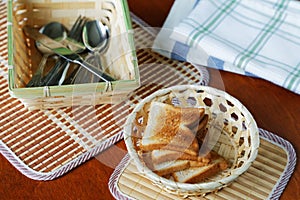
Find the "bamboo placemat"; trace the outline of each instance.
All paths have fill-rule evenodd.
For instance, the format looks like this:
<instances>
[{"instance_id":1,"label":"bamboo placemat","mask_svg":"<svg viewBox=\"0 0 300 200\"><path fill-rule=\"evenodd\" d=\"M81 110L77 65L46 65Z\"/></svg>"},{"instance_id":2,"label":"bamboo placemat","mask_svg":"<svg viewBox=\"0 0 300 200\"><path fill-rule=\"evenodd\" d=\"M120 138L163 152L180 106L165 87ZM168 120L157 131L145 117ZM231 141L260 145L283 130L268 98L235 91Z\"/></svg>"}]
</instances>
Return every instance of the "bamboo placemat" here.
<instances>
[{"instance_id":1,"label":"bamboo placemat","mask_svg":"<svg viewBox=\"0 0 300 200\"><path fill-rule=\"evenodd\" d=\"M7 57L6 6L5 2L0 2L0 118L0 153L6 157L11 163L15 167L22 173L28 177L37 180L50 180L58 177L62 175L96 155L116 142L123 139L122 128L127 116L135 105L139 100L161 88L181 84L200 84L205 85L208 81L208 73L204 67L197 68L187 63L170 60L155 53L150 49L155 33L145 29L140 22L134 15L133 18L133 26L135 34L135 41L137 48L137 55L139 64L141 81L141 87L130 94L128 98L119 104L112 105L108 104L95 106L77 106L60 109L34 111L30 111L17 99L11 97L8 91L7 74Z\"/></svg>"},{"instance_id":2,"label":"bamboo placemat","mask_svg":"<svg viewBox=\"0 0 300 200\"><path fill-rule=\"evenodd\" d=\"M251 199L255 200L278 199L282 193L295 168L296 162L296 155L293 146L287 141L265 130L260 129L261 142L257 158L247 172L242 175L229 186L215 193L210 193L203 197L190 197L185 199L214 199L218 200ZM167 200L184 199L168 193L157 186L153 185L150 180L139 174L133 160L130 159L129 154L127 154L115 170L110 179L109 184L109 188L114 197L119 200L140 199L145 200L162 199Z\"/></svg>"}]
</instances>

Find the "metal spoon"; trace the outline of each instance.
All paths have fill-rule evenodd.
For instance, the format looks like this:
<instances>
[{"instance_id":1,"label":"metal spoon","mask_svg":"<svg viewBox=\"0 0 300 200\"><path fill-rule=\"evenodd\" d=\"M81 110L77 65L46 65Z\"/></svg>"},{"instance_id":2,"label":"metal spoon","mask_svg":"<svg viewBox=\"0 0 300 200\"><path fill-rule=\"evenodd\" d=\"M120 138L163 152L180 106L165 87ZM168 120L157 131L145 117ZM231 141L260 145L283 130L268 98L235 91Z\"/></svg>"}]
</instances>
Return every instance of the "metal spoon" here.
<instances>
[{"instance_id":1,"label":"metal spoon","mask_svg":"<svg viewBox=\"0 0 300 200\"><path fill-rule=\"evenodd\" d=\"M78 34L78 29L83 26L82 22L85 20L80 17L76 21L69 33L67 35L67 30L64 26L64 25L58 22L51 22L42 27L39 31L40 32L57 41L63 44L69 48L71 50L77 53L79 53L83 52L86 48L82 42L77 40ZM27 85L27 87L39 86L43 86L46 80L42 80L44 76L43 75L43 71L47 60L50 55L53 55L53 52L51 51L43 45L38 42L35 43L37 47L44 55L41 60L39 67L36 73L31 80ZM64 77L68 69L69 65L64 65L65 66L63 74ZM51 75L50 73L51 76L48 76L46 82L48 84L49 79L53 79L52 76L57 76L55 75L57 74ZM64 78L63 76L61 81L59 82L63 82ZM50 72L54 71L58 71L56 70L51 70ZM54 65L58 67L60 66L58 65ZM81 38L81 33L80 36Z\"/></svg>"},{"instance_id":2,"label":"metal spoon","mask_svg":"<svg viewBox=\"0 0 300 200\"><path fill-rule=\"evenodd\" d=\"M42 53L43 53L43 56L39 64L38 69L31 79L27 85L27 87L29 87L40 86L41 82L41 79L43 75L45 64L46 66L46 62L49 56L53 55L53 52L50 51L38 42L35 43L38 50ZM65 27L60 23L56 22L50 22L42 27L39 31L40 32L55 40L60 41L64 40L67 36L67 31Z\"/></svg>"},{"instance_id":3,"label":"metal spoon","mask_svg":"<svg viewBox=\"0 0 300 200\"><path fill-rule=\"evenodd\" d=\"M83 43L82 40L82 33L83 27L87 21L88 19L85 17L79 16L76 20L75 22L68 33L67 38L64 40L60 42L69 48L69 49L77 53L79 53L83 52L86 48ZM43 85L62 85L65 81L67 74L68 70L69 72L70 63L66 60L62 61L58 61L55 65L43 79Z\"/></svg>"},{"instance_id":4,"label":"metal spoon","mask_svg":"<svg viewBox=\"0 0 300 200\"><path fill-rule=\"evenodd\" d=\"M67 36L67 30L61 23L57 22L50 22L42 27L39 31L40 33L44 34L53 39L57 41L61 41L65 39ZM50 51L38 42L36 42L36 47L37 45L38 50L45 54L52 54L52 52Z\"/></svg>"},{"instance_id":5,"label":"metal spoon","mask_svg":"<svg viewBox=\"0 0 300 200\"><path fill-rule=\"evenodd\" d=\"M103 24L98 20L93 20L86 22L85 27L84 25L82 36L83 42L87 49L88 49L92 52L92 56L87 56L85 60L89 63L91 63L99 69L103 71L104 71L104 68L101 62L101 54L103 54L107 49L109 45L110 32L108 26L107 26ZM91 80L89 81L86 77L84 83L85 82L93 82L96 77L93 75ZM79 75L85 77L87 76L85 75ZM82 74L82 71L81 73L78 74Z\"/></svg>"},{"instance_id":6,"label":"metal spoon","mask_svg":"<svg viewBox=\"0 0 300 200\"><path fill-rule=\"evenodd\" d=\"M83 42L87 49L89 49L94 54L94 58L97 64L102 71L104 69L101 65L100 55L107 49L109 43L110 33L108 26L104 25L98 20L91 20L86 23L83 29L83 34L82 39L83 37Z\"/></svg>"},{"instance_id":7,"label":"metal spoon","mask_svg":"<svg viewBox=\"0 0 300 200\"><path fill-rule=\"evenodd\" d=\"M73 28L79 28L76 26L83 26L80 24L74 24L68 35L67 30L64 26L64 25L58 22L50 22L40 29L40 32L53 39L61 43L66 46L71 50L77 53L79 53L85 50L85 45L80 42L77 41L73 36ZM36 42L37 48L43 53L48 53L53 54L53 52L51 51L43 45L38 42Z\"/></svg>"},{"instance_id":8,"label":"metal spoon","mask_svg":"<svg viewBox=\"0 0 300 200\"><path fill-rule=\"evenodd\" d=\"M91 51L94 52L98 52L100 53L105 51L108 46L109 39L110 35L109 27L103 24L98 20L92 20L87 22L86 23L83 29L83 41L84 45Z\"/></svg>"},{"instance_id":9,"label":"metal spoon","mask_svg":"<svg viewBox=\"0 0 300 200\"><path fill-rule=\"evenodd\" d=\"M40 43L51 50L59 56L70 62L77 64L78 64L86 69L101 79L101 80L106 82L115 81L115 79L109 75L100 70L91 64L86 62L79 54L72 51L64 45L50 38L45 35L40 33L35 29L29 26L24 26L23 29L24 33L29 37L37 41L42 42Z\"/></svg>"}]
</instances>

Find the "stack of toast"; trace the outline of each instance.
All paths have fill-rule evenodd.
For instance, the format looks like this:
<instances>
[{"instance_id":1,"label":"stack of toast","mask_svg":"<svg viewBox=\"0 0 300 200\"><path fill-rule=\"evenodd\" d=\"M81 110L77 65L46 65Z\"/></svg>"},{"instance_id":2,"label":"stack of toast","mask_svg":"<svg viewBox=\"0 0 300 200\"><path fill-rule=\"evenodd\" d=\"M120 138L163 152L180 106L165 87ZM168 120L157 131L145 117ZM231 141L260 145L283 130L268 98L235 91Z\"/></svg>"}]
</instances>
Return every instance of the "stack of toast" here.
<instances>
[{"instance_id":1,"label":"stack of toast","mask_svg":"<svg viewBox=\"0 0 300 200\"><path fill-rule=\"evenodd\" d=\"M148 167L157 174L164 177L169 178L177 182L190 183L197 183L228 168L228 162L222 157L208 147L207 143L209 139L207 124L209 116L205 112L205 108L183 108L160 102L152 102L150 106L148 117L148 121L143 135L139 142L140 154L143 160Z\"/></svg>"}]
</instances>

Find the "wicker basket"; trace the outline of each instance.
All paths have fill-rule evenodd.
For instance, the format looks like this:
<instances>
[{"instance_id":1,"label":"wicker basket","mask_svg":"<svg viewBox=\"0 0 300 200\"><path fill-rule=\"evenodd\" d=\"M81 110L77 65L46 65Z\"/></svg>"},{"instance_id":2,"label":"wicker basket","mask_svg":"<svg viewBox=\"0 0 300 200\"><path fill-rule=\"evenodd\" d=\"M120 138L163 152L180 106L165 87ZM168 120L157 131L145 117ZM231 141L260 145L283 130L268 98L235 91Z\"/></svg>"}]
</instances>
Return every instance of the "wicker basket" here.
<instances>
[{"instance_id":1,"label":"wicker basket","mask_svg":"<svg viewBox=\"0 0 300 200\"><path fill-rule=\"evenodd\" d=\"M139 171L152 181L156 185L169 192L182 196L203 195L209 192L216 191L228 185L248 169L257 156L260 141L258 128L253 118L247 109L237 100L225 92L206 86L202 86L182 85L160 90L154 93L146 98L138 104L128 118L124 130L124 135L125 141L129 154L133 159ZM159 176L146 167L139 155L139 141L147 124L147 115L149 106L152 101L158 101L182 107L204 107L209 115L208 130L215 131L214 134L219 133L213 146L213 150L228 160L231 165L228 169L217 175L200 183L195 184L179 183Z\"/></svg>"},{"instance_id":2,"label":"wicker basket","mask_svg":"<svg viewBox=\"0 0 300 200\"><path fill-rule=\"evenodd\" d=\"M64 0L60 1L48 0L41 1L19 0L16 1L8 0L8 28L9 78L9 88L12 95L20 100L30 109L40 109L55 108L76 105L93 105L107 103L115 103L119 102L131 91L138 87L140 83L135 49L129 12L126 0L92 0L88 1L80 0ZM43 55L37 50L33 40L25 36L22 29L23 25L29 25L38 28L50 22L55 21L62 22L69 30L79 16L84 16L92 19L96 19L100 20L109 26L111 31L111 42L107 51L103 62L107 69L106 71L118 79L110 84L103 82L98 83L74 84L58 86L35 87L29 88L25 87L37 69Z\"/></svg>"}]
</instances>

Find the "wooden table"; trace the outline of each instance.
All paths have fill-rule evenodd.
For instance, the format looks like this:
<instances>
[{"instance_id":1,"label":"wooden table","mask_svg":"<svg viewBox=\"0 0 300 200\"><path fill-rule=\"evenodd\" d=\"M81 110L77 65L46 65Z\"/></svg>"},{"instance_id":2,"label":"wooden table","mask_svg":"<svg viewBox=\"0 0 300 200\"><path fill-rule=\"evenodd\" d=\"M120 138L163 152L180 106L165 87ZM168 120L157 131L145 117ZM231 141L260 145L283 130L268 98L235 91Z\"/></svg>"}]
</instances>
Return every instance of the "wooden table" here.
<instances>
[{"instance_id":1,"label":"wooden table","mask_svg":"<svg viewBox=\"0 0 300 200\"><path fill-rule=\"evenodd\" d=\"M0 154L0 199L82 199L114 199L111 195L108 188L108 180L115 168L126 153L124 141L120 141L115 145L103 152L97 158L94 158L63 176L55 180L45 182L32 180L24 176L17 170ZM300 155L300 125L299 121L300 117L300 96L261 79L252 78L210 69L209 71L211 75L210 85L219 88L223 88L223 82L226 91L240 100L250 111L256 120L259 127L274 133L291 142L296 150L297 155ZM174 0L154 0L148 1L142 0L128 0L131 11L153 26L161 26ZM300 199L300 182L300 167L298 161L295 171L290 180L281 198L282 200ZM220 81L220 74L222 79Z\"/></svg>"}]
</instances>

